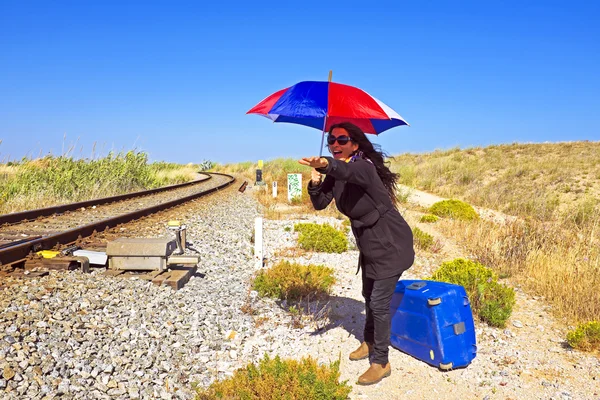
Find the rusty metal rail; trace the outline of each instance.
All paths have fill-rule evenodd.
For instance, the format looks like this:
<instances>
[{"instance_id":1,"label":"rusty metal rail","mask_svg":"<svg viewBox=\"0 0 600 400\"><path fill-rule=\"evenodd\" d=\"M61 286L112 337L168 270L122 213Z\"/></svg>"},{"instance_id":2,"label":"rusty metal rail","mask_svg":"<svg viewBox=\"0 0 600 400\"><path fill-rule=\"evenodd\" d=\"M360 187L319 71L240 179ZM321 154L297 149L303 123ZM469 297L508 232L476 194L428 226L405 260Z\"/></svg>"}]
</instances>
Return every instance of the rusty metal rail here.
<instances>
[{"instance_id":1,"label":"rusty metal rail","mask_svg":"<svg viewBox=\"0 0 600 400\"><path fill-rule=\"evenodd\" d=\"M12 264L20 261L24 259L33 251L46 250L51 249L61 244L65 245L91 235L95 232L100 232L145 216L179 205L196 198L204 196L226 187L235 182L235 178L231 175L216 173L211 173L211 175L218 175L230 178L227 182L207 190L143 209L65 231L31 240L26 240L20 243L0 248L0 265ZM127 198L128 195L118 196L102 199L103 204L116 201L115 198L119 197L123 200L133 197L141 196L175 188L191 184L190 182L185 184L175 185L143 192L137 192ZM98 200L86 201L88 202L74 203L60 207L69 207L68 210L86 207L81 204L93 205L100 204ZM40 210L31 210L32 216L34 212ZM41 210L47 210L54 209L54 207ZM199 181L193 181L195 184Z\"/></svg>"}]
</instances>

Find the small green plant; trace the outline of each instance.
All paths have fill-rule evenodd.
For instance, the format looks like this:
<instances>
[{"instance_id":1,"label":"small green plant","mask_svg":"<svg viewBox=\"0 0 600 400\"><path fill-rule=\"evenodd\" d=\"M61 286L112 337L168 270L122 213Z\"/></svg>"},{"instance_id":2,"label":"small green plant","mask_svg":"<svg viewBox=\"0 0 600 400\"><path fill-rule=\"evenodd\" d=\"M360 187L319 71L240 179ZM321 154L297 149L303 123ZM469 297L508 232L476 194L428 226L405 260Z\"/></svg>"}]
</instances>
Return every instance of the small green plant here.
<instances>
[{"instance_id":1,"label":"small green plant","mask_svg":"<svg viewBox=\"0 0 600 400\"><path fill-rule=\"evenodd\" d=\"M259 361L258 366L252 363L236 371L231 378L213 383L206 389L196 388L196 400L234 399L265 400L293 399L312 400L326 399L331 400L346 400L352 388L344 381L340 383L339 360L328 365L319 365L312 357L306 357L299 360L289 359L283 360L278 356L272 359L266 354L263 359Z\"/></svg>"},{"instance_id":2,"label":"small green plant","mask_svg":"<svg viewBox=\"0 0 600 400\"><path fill-rule=\"evenodd\" d=\"M439 217L435 215L431 214L425 214L427 215L423 215L420 219L420 222L429 223L433 223L438 221L439 219Z\"/></svg>"},{"instance_id":3,"label":"small green plant","mask_svg":"<svg viewBox=\"0 0 600 400\"><path fill-rule=\"evenodd\" d=\"M414 242L417 247L423 250L429 250L432 246L434 242L433 236L423 231L419 227L415 227L411 230L413 231Z\"/></svg>"},{"instance_id":4,"label":"small green plant","mask_svg":"<svg viewBox=\"0 0 600 400\"><path fill-rule=\"evenodd\" d=\"M299 233L298 242L301 248L312 251L332 253L341 253L346 251L348 247L348 242L346 234L327 224L303 223L299 223L294 226L294 230Z\"/></svg>"},{"instance_id":5,"label":"small green plant","mask_svg":"<svg viewBox=\"0 0 600 400\"><path fill-rule=\"evenodd\" d=\"M291 227L287 226L285 228L284 226L284 230L285 232L289 232L291 231Z\"/></svg>"},{"instance_id":6,"label":"small green plant","mask_svg":"<svg viewBox=\"0 0 600 400\"><path fill-rule=\"evenodd\" d=\"M295 305L291 306L288 309L289 314L293 316L296 316L300 314L300 312L299 308Z\"/></svg>"},{"instance_id":7,"label":"small green plant","mask_svg":"<svg viewBox=\"0 0 600 400\"><path fill-rule=\"evenodd\" d=\"M479 218L478 215L471 205L462 201L454 199L449 199L438 202L432 205L429 210L430 213L440 217L447 217L459 220L475 220Z\"/></svg>"},{"instance_id":8,"label":"small green plant","mask_svg":"<svg viewBox=\"0 0 600 400\"><path fill-rule=\"evenodd\" d=\"M320 265L302 265L295 263L291 263L284 260L270 268L260 271L253 282L253 289L257 291L260 296L265 296L278 298L282 300L286 299L291 301L298 300L307 296L319 298L328 295L335 281L333 269Z\"/></svg>"},{"instance_id":9,"label":"small green plant","mask_svg":"<svg viewBox=\"0 0 600 400\"><path fill-rule=\"evenodd\" d=\"M442 281L460 285L464 287L467 293L471 303L472 311L483 321L492 326L499 327L505 327L507 319L510 317L515 301L515 294L513 289L501 284L497 282L498 278L496 274L490 269L479 263L469 260L459 258L452 261L443 263L434 273L430 279L438 281Z\"/></svg>"},{"instance_id":10,"label":"small green plant","mask_svg":"<svg viewBox=\"0 0 600 400\"><path fill-rule=\"evenodd\" d=\"M600 351L600 321L590 321L590 322L579 324L575 330L570 331L567 335L567 342L572 347L584 351Z\"/></svg>"}]
</instances>

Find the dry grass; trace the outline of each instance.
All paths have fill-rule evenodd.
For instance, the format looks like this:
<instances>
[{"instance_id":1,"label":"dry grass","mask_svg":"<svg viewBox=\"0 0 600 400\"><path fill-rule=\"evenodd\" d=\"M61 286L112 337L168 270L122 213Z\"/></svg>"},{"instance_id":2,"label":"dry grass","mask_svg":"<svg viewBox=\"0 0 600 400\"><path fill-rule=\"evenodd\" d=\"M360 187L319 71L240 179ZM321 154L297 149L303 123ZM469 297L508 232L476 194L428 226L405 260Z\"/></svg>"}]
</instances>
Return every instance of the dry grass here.
<instances>
[{"instance_id":1,"label":"dry grass","mask_svg":"<svg viewBox=\"0 0 600 400\"><path fill-rule=\"evenodd\" d=\"M503 226L488 221L466 222L444 220L438 225L445 234L452 235L464 244L470 252L475 255L478 261L493 268L503 276L509 276L535 293L545 297L552 305L556 312L570 321L576 322L597 319L600 314L600 293L597 289L600 284L600 252L597 235L592 232L583 233L567 230L556 224L531 221L522 221L510 222Z\"/></svg>"},{"instance_id":2,"label":"dry grass","mask_svg":"<svg viewBox=\"0 0 600 400\"><path fill-rule=\"evenodd\" d=\"M597 320L600 315L600 291L596 290L600 283L600 156L600 141L546 144L514 144L461 150L457 149L417 155L405 154L397 157L393 169L402 173L402 182L445 197L456 197L475 205L497 210L520 217L517 221L500 225L484 220L474 222L440 221L437 226L447 235L458 239L478 261L493 268L503 276L509 276L532 292L545 297L557 313L571 322Z\"/></svg>"},{"instance_id":3,"label":"dry grass","mask_svg":"<svg viewBox=\"0 0 600 400\"><path fill-rule=\"evenodd\" d=\"M558 213L572 212L579 210L600 197L600 142L586 142L578 142L543 144L518 144L491 146L484 148L456 149L420 154L404 154L396 157L392 164L392 169L401 174L401 183L434 193L444 197L456 197L475 205L486 207L514 215L546 220Z\"/></svg>"},{"instance_id":4,"label":"dry grass","mask_svg":"<svg viewBox=\"0 0 600 400\"><path fill-rule=\"evenodd\" d=\"M198 169L198 165L183 165L178 169L160 170L155 173L156 179L167 182L189 181L197 179Z\"/></svg>"}]
</instances>

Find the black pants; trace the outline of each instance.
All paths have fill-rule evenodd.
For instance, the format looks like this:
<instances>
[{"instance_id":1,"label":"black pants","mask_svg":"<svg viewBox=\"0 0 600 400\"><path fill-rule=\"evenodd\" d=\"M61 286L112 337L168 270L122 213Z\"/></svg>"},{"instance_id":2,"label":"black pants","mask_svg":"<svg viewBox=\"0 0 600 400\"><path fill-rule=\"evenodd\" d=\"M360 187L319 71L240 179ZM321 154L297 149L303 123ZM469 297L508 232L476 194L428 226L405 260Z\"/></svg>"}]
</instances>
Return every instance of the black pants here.
<instances>
[{"instance_id":1,"label":"black pants","mask_svg":"<svg viewBox=\"0 0 600 400\"><path fill-rule=\"evenodd\" d=\"M387 364L390 341L390 303L398 280L400 275L380 280L376 280L365 277L364 269L362 269L362 294L365 299L366 314L366 318L364 330L364 341L374 344L371 362L381 364Z\"/></svg>"}]
</instances>

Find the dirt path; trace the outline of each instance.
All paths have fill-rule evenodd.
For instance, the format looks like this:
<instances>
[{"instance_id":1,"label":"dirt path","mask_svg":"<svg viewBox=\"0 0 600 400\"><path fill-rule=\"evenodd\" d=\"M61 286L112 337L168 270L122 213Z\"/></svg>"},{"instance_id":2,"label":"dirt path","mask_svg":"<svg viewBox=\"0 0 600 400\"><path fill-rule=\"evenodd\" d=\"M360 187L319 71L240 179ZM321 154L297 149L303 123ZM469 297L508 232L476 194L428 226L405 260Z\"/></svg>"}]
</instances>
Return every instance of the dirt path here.
<instances>
[{"instance_id":1,"label":"dirt path","mask_svg":"<svg viewBox=\"0 0 600 400\"><path fill-rule=\"evenodd\" d=\"M350 362L346 356L361 342L364 317L360 277L354 274L358 252L351 251L331 258L318 253L294 259L298 262L323 263L334 267L338 279L332 298L332 312L330 316L334 326L316 335L309 335L301 341L306 348L295 353L317 354L322 361L341 359L341 377L353 385L351 399L379 399L383 400L412 399L600 399L600 361L598 357L569 349L564 340L568 327L562 325L550 314L550 306L515 286L517 302L506 329L496 329L476 321L478 355L469 367L447 372L443 372L395 349L390 349L390 361L392 365L392 375L374 386L362 387L354 384L358 376L368 368L368 360ZM402 279L421 279L429 276L443 261L468 255L460 245L437 231L434 224L416 223L421 213L407 210L403 212L410 221L439 240L442 246L440 252L436 254L418 252L414 266L403 275ZM413 189L408 201L427 207L442 198ZM483 218L505 218L500 213L478 209ZM324 217L304 216L323 223Z\"/></svg>"}]
</instances>

